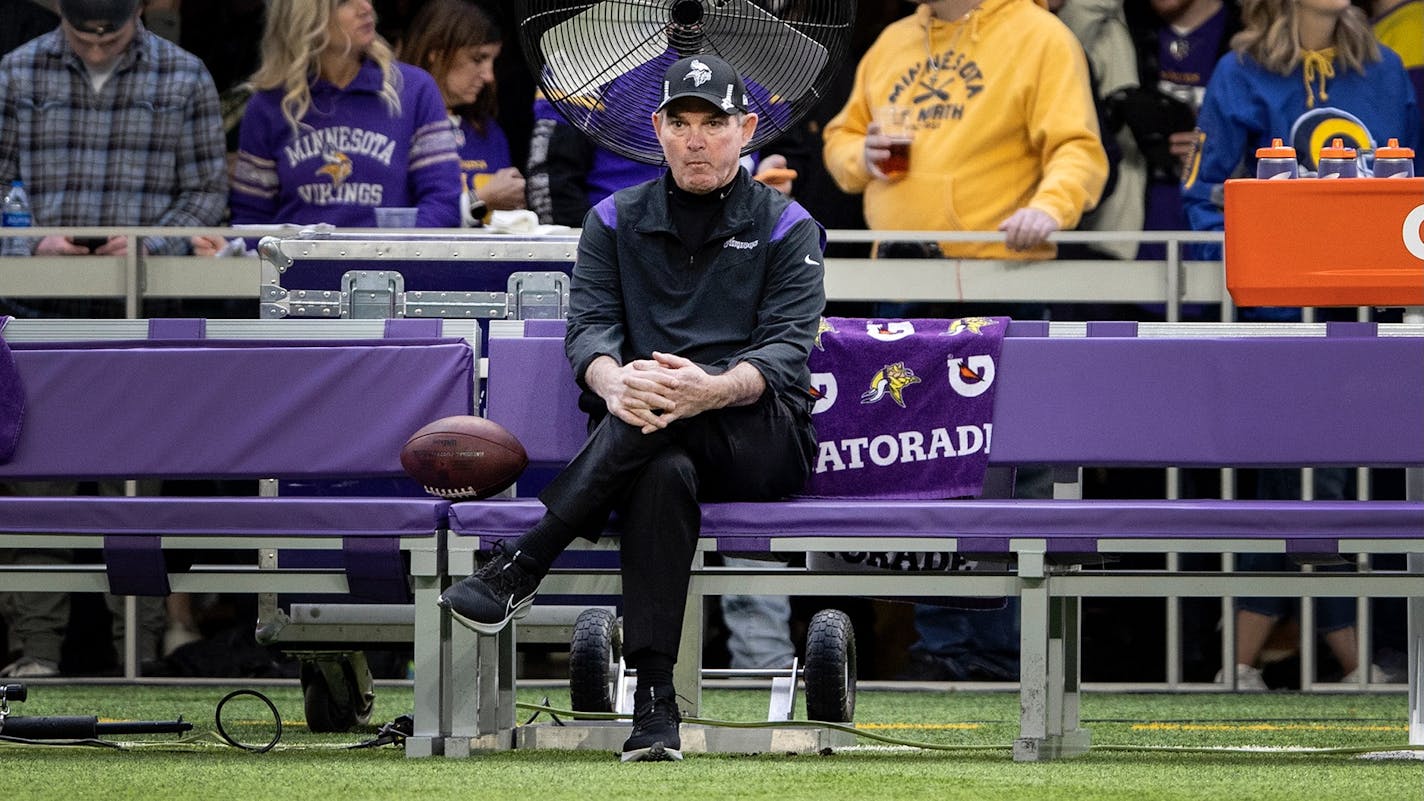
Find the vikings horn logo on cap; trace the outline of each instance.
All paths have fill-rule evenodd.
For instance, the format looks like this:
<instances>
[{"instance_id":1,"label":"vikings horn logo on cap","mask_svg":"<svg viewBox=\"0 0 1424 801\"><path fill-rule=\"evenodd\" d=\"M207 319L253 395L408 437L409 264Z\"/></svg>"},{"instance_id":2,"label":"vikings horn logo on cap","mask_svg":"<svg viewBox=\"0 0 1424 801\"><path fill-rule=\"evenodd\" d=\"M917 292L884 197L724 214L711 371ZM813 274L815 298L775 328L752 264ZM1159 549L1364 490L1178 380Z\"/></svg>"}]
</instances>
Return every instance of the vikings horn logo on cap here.
<instances>
[{"instance_id":1,"label":"vikings horn logo on cap","mask_svg":"<svg viewBox=\"0 0 1424 801\"><path fill-rule=\"evenodd\" d=\"M716 56L702 54L681 59L668 68L663 79L663 97L658 107L659 111L673 100L682 97L696 97L707 101L728 113L749 111L749 104L744 85L740 76L727 62Z\"/></svg>"}]
</instances>

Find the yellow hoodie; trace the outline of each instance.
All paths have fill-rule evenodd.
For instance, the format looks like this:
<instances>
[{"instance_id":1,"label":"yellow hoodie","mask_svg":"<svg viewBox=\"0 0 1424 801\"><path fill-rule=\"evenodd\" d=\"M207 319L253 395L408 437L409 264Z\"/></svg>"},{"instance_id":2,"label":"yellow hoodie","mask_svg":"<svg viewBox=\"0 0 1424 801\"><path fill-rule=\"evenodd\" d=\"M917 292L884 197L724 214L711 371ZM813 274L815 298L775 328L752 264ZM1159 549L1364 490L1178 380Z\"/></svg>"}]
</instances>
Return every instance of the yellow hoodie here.
<instances>
[{"instance_id":1,"label":"yellow hoodie","mask_svg":"<svg viewBox=\"0 0 1424 801\"><path fill-rule=\"evenodd\" d=\"M871 229L993 231L1016 210L1029 205L1048 213L1068 230L1098 201L1109 171L1101 141L1082 46L1057 18L1031 0L986 0L958 21L948 22L933 17L927 5L888 26L860 61L848 103L824 130L824 159L833 178L845 192L864 192L865 215ZM864 160L864 138L875 108L891 103L912 106L917 123L909 173L898 181L872 180ZM956 257L1031 259L1051 258L1056 250L1050 243L1031 251L1013 252L1000 243L940 243L945 254Z\"/></svg>"}]
</instances>

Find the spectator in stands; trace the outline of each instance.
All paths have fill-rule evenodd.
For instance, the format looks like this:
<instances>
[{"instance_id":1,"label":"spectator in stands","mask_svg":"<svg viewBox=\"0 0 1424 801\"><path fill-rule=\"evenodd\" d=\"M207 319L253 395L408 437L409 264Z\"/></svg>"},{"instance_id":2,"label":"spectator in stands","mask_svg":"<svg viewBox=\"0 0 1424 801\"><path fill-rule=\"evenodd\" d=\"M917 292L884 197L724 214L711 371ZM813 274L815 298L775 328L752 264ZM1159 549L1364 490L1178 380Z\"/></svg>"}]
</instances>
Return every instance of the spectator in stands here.
<instances>
[{"instance_id":1,"label":"spectator in stands","mask_svg":"<svg viewBox=\"0 0 1424 801\"><path fill-rule=\"evenodd\" d=\"M352 227L374 227L376 207L416 207L418 227L458 227L460 180L454 134L439 87L427 72L397 61L386 41L377 34L370 0L271 0L268 4L260 65L251 82L256 92L249 101L241 123L238 157L230 201L233 224L322 223Z\"/></svg>"},{"instance_id":2,"label":"spectator in stands","mask_svg":"<svg viewBox=\"0 0 1424 801\"><path fill-rule=\"evenodd\" d=\"M1420 120L1412 89L1398 55L1377 45L1364 13L1344 0L1245 0L1242 9L1243 29L1231 39L1231 51L1219 61L1208 85L1198 119L1193 155L1183 186L1185 209L1194 230L1223 230L1223 186L1226 179L1255 175L1255 150L1279 136L1295 146L1301 174L1314 174L1320 149L1336 136L1364 152L1391 136L1420 152ZM1288 609L1284 598L1241 599L1236 615L1235 679L1238 690L1267 689L1256 660L1272 628ZM1316 622L1348 682L1355 679L1360 668L1352 599L1321 599ZM1258 472L1256 494L1260 498L1301 498L1300 473L1294 470L1267 470ZM1347 496L1349 476L1345 469L1315 470L1314 498L1338 500ZM1266 554L1241 555L1237 567L1246 570L1281 569L1285 561ZM1299 319L1299 309L1244 309L1243 319Z\"/></svg>"},{"instance_id":3,"label":"spectator in stands","mask_svg":"<svg viewBox=\"0 0 1424 801\"><path fill-rule=\"evenodd\" d=\"M497 107L494 63L502 47L501 33L489 15L471 0L430 0L407 28L399 50L402 60L430 71L439 86L455 130L461 170L463 223L476 225L484 216L481 210L525 209L525 179L512 162L508 140L495 115Z\"/></svg>"},{"instance_id":4,"label":"spectator in stands","mask_svg":"<svg viewBox=\"0 0 1424 801\"><path fill-rule=\"evenodd\" d=\"M1338 136L1346 145L1367 151L1391 137L1420 154L1421 122L1412 87L1398 54L1378 46L1362 10L1338 0L1248 0L1242 7L1243 30L1232 39L1232 51L1220 60L1207 89L1198 120L1194 149L1182 189L1188 219L1193 230L1222 230L1224 180L1255 174L1255 149L1270 145L1273 136L1295 146L1302 174L1315 174L1319 149Z\"/></svg>"},{"instance_id":5,"label":"spectator in stands","mask_svg":"<svg viewBox=\"0 0 1424 801\"><path fill-rule=\"evenodd\" d=\"M1135 55L1120 0L1049 0L1048 6L1071 31L1083 46L1088 62L1092 90L1104 149L1109 161L1110 171L1101 197L1095 207L1077 225L1078 230L1107 231L1136 231L1142 228L1145 169L1129 134L1112 123L1109 98L1118 92L1134 89L1138 86ZM1137 244L1133 242L1097 242L1060 246L1059 258L1107 258L1130 259L1136 255Z\"/></svg>"},{"instance_id":6,"label":"spectator in stands","mask_svg":"<svg viewBox=\"0 0 1424 801\"><path fill-rule=\"evenodd\" d=\"M1173 231L1189 229L1182 203L1181 182L1191 155L1196 115L1217 61L1229 51L1231 37L1240 29L1240 12L1236 0L1136 0L1125 5L1137 55L1139 89L1118 94L1114 112L1132 134L1148 173L1143 230ZM1160 243L1143 243L1138 252L1139 259L1165 259L1165 246Z\"/></svg>"},{"instance_id":7,"label":"spectator in stands","mask_svg":"<svg viewBox=\"0 0 1424 801\"><path fill-rule=\"evenodd\" d=\"M36 225L206 226L220 221L226 188L217 97L210 77L199 60L147 31L138 17L137 0L66 0L60 4L63 21L58 29L12 52L0 66L0 104L6 124L0 130L0 181L24 180ZM90 248L61 235L31 242L31 252L43 255L124 254L128 240L118 235ZM189 246L183 237L144 239L145 250L157 254L186 254Z\"/></svg>"},{"instance_id":8,"label":"spectator in stands","mask_svg":"<svg viewBox=\"0 0 1424 801\"><path fill-rule=\"evenodd\" d=\"M1367 3L1366 10L1371 15L1374 32L1381 43L1393 50L1400 56L1413 84L1417 104L1424 114L1424 0L1361 0Z\"/></svg>"},{"instance_id":9,"label":"spectator in stands","mask_svg":"<svg viewBox=\"0 0 1424 801\"><path fill-rule=\"evenodd\" d=\"M207 226L220 222L226 190L221 124L215 87L199 60L148 31L139 18L139 0L60 0L60 27L10 52L0 65L0 184L23 179L30 196L36 225ZM19 678L56 674L70 607L68 595L58 593L6 593L0 604L20 653L0 674ZM115 235L91 245L63 235L30 240L31 252L43 255L124 254L128 239ZM141 600L140 659L155 658L164 629L163 604L155 598ZM113 310L82 301L59 301L54 305L28 304L23 313L94 317ZM188 253L188 241L181 237L144 238L143 249L156 254ZM24 494L63 495L76 493L74 484L12 485L8 491ZM26 561L52 557L19 551L6 554L7 560ZM122 487L103 483L99 492L122 492ZM119 610L118 598L110 597L111 610Z\"/></svg>"},{"instance_id":10,"label":"spectator in stands","mask_svg":"<svg viewBox=\"0 0 1424 801\"><path fill-rule=\"evenodd\" d=\"M663 99L651 121L669 166L663 177L617 192L599 203L584 219L574 274L566 349L593 423L588 443L541 495L548 512L512 549L497 551L477 573L447 589L440 602L459 622L490 634L525 612L549 564L577 537L597 538L613 508L621 514L625 660L637 671L633 732L623 747L623 760L680 759L679 714L672 680L703 500L770 499L798 490L807 479L815 449L807 359L824 305L821 261L825 234L803 208L751 178L738 162L759 121L748 109L743 81L729 64L713 55L697 55L674 62L662 78Z\"/></svg>"},{"instance_id":11,"label":"spectator in stands","mask_svg":"<svg viewBox=\"0 0 1424 801\"><path fill-rule=\"evenodd\" d=\"M915 14L889 25L859 63L854 87L845 108L826 126L824 154L828 169L845 192L864 192L864 206L870 229L1006 231L1006 243L940 243L938 250L948 257L1051 258L1055 248L1047 239L1055 231L1072 227L1097 201L1108 175L1082 47L1059 20L1031 0L919 0ZM892 103L910 107L916 123L909 172L893 179L881 170L891 143L873 117L877 108Z\"/></svg>"},{"instance_id":12,"label":"spectator in stands","mask_svg":"<svg viewBox=\"0 0 1424 801\"><path fill-rule=\"evenodd\" d=\"M864 212L870 229L1005 231L1006 243L878 243L877 256L1030 259L1053 258L1056 248L1047 239L1055 231L1074 227L1099 198L1109 174L1083 46L1060 20L1031 0L920 0L914 14L890 24L860 60L848 102L825 129L824 160L843 191L864 193ZM951 665L957 653L1004 647L1003 658L992 660L997 668L1016 668L1017 650L1013 635L1014 609L984 613L923 606L915 611L920 640L912 649L908 677L927 679L969 678ZM908 172L892 178L882 170L891 143L874 114L889 103L910 108L915 123ZM963 311L957 303L877 308L878 316L949 316L990 313L983 304ZM1023 498L1049 494L1047 470L1023 472L1013 493ZM995 310L1016 317L1042 317L1046 310L1041 306Z\"/></svg>"}]
</instances>

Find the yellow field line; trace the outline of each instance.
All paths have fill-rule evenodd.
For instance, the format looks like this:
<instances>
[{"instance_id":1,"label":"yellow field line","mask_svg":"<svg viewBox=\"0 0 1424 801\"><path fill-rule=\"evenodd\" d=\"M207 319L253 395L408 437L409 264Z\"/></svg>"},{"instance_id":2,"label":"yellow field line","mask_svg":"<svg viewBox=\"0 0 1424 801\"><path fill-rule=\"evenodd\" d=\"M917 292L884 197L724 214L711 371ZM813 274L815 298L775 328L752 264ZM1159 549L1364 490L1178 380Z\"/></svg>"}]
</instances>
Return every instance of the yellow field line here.
<instances>
[{"instance_id":1,"label":"yellow field line","mask_svg":"<svg viewBox=\"0 0 1424 801\"><path fill-rule=\"evenodd\" d=\"M1408 732L1408 725L1295 723L1289 724L1259 723L1234 724L1230 723L1154 723L1133 724L1130 728L1135 731L1335 731L1368 732Z\"/></svg>"}]
</instances>

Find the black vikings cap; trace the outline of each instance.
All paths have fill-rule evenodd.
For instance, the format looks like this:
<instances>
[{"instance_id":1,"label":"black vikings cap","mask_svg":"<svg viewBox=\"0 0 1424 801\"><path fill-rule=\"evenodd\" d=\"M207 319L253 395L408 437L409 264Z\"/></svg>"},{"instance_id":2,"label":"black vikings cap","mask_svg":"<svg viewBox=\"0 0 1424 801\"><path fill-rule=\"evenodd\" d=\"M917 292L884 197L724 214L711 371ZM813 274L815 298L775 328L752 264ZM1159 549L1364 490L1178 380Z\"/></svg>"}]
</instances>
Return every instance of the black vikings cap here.
<instances>
[{"instance_id":1,"label":"black vikings cap","mask_svg":"<svg viewBox=\"0 0 1424 801\"><path fill-rule=\"evenodd\" d=\"M727 62L716 56L703 54L680 59L667 69L663 81L663 97L656 110L660 110L673 100L684 97L697 97L707 101L728 113L748 111L748 101L744 85L739 75Z\"/></svg>"},{"instance_id":2,"label":"black vikings cap","mask_svg":"<svg viewBox=\"0 0 1424 801\"><path fill-rule=\"evenodd\" d=\"M98 35L110 33L124 26L134 17L139 0L60 0L59 9L62 16L70 25L81 32Z\"/></svg>"}]
</instances>

